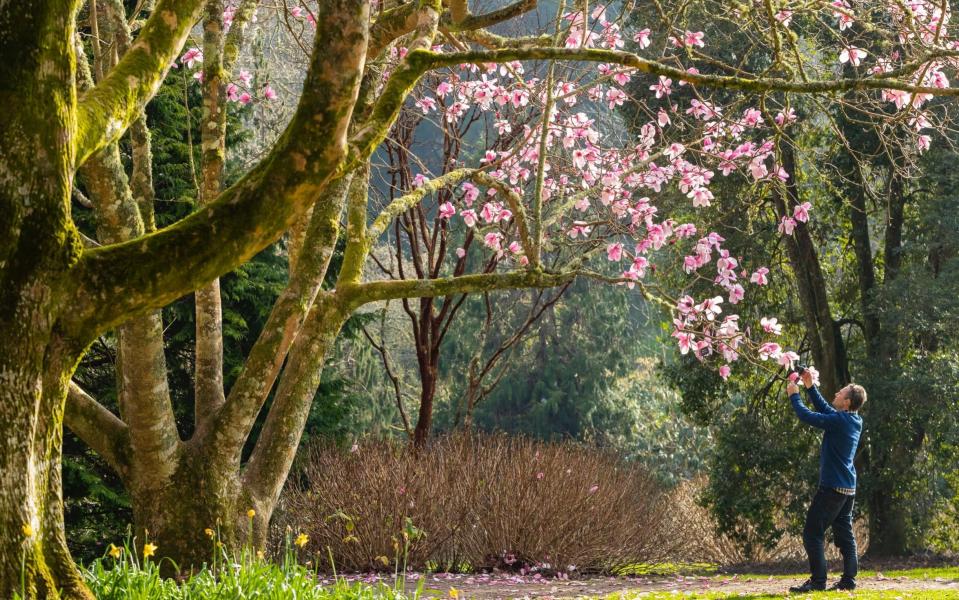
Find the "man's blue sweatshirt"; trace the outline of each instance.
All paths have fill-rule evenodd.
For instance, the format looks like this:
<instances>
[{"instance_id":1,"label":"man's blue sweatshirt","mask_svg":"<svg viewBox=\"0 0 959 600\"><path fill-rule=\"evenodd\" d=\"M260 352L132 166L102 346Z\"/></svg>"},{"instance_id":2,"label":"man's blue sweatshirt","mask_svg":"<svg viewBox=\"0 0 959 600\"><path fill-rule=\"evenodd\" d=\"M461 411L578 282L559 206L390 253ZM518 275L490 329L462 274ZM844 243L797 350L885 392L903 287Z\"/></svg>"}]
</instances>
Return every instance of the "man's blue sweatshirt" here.
<instances>
[{"instance_id":1,"label":"man's blue sweatshirt","mask_svg":"<svg viewBox=\"0 0 959 600\"><path fill-rule=\"evenodd\" d=\"M820 466L820 483L822 487L856 489L856 471L854 465L854 459L862 428L862 419L857 413L836 411L822 396L818 389L814 386L807 389L808 397L818 412L813 412L806 407L798 393L792 394L790 400L799 419L805 423L824 430L821 447Z\"/></svg>"}]
</instances>

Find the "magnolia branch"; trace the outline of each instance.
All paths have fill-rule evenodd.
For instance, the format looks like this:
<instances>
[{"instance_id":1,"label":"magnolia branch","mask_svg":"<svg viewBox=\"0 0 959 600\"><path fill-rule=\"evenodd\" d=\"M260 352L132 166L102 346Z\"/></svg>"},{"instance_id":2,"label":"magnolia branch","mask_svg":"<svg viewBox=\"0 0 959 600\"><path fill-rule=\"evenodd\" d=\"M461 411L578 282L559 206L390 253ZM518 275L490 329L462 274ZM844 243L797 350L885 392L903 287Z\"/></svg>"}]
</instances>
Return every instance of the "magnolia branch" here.
<instances>
[{"instance_id":1,"label":"magnolia branch","mask_svg":"<svg viewBox=\"0 0 959 600\"><path fill-rule=\"evenodd\" d=\"M397 280L374 281L345 287L338 290L338 294L345 298L351 307L356 308L366 303L394 299L422 297L434 297L518 288L544 288L555 287L573 280L581 272L577 271L550 273L536 270L502 272L465 275L456 277L431 279Z\"/></svg>"},{"instance_id":2,"label":"magnolia branch","mask_svg":"<svg viewBox=\"0 0 959 600\"><path fill-rule=\"evenodd\" d=\"M496 179L484 172L478 172L471 178L482 185L496 189L505 196L516 221L524 249L527 253L532 266L537 267L539 256L531 254L536 246L529 226L527 214L523 205L521 196L502 181Z\"/></svg>"},{"instance_id":3,"label":"magnolia branch","mask_svg":"<svg viewBox=\"0 0 959 600\"><path fill-rule=\"evenodd\" d=\"M74 163L81 166L90 155L118 138L140 114L142 109L155 93L184 43L190 30L197 21L205 2L201 0L160 0L129 50L104 79L80 98L77 107L77 130Z\"/></svg>"},{"instance_id":4,"label":"magnolia branch","mask_svg":"<svg viewBox=\"0 0 959 600\"><path fill-rule=\"evenodd\" d=\"M369 228L366 236L368 243L372 244L386 229L394 219L407 210L415 206L427 195L435 192L447 186L469 178L477 179L478 172L474 169L460 168L425 182L419 187L408 193L394 200L381 211Z\"/></svg>"},{"instance_id":5,"label":"magnolia branch","mask_svg":"<svg viewBox=\"0 0 959 600\"><path fill-rule=\"evenodd\" d=\"M104 459L119 474L123 476L128 466L127 459L130 453L129 431L127 425L83 390L79 385L71 381L65 406L64 424Z\"/></svg>"},{"instance_id":6,"label":"magnolia branch","mask_svg":"<svg viewBox=\"0 0 959 600\"><path fill-rule=\"evenodd\" d=\"M959 96L959 88L942 88L918 85L897 79L873 77L824 80L796 81L772 77L753 78L693 73L627 52L593 48L524 47L494 50L457 52L443 54L425 50L411 51L407 57L410 73L404 74L408 78L412 73L421 74L434 69L465 64L482 65L492 63L504 63L519 60L555 60L611 63L633 68L643 73L666 76L693 84L708 87L757 92L775 92L818 93L870 89L890 89L941 96Z\"/></svg>"}]
</instances>

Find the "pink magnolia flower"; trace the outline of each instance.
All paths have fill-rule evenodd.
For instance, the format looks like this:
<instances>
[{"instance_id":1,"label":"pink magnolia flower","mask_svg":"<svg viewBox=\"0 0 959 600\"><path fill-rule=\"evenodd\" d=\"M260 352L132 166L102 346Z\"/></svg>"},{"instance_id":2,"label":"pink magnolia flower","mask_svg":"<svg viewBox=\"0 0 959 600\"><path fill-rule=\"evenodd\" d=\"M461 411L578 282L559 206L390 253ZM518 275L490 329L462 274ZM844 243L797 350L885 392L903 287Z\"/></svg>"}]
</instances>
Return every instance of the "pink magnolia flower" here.
<instances>
[{"instance_id":1,"label":"pink magnolia flower","mask_svg":"<svg viewBox=\"0 0 959 600\"><path fill-rule=\"evenodd\" d=\"M250 87L253 77L253 75L247 70L240 70L237 77L240 82L246 87Z\"/></svg>"},{"instance_id":2,"label":"pink magnolia flower","mask_svg":"<svg viewBox=\"0 0 959 600\"><path fill-rule=\"evenodd\" d=\"M760 267L752 274L750 278L750 282L761 286L767 284L768 282L767 276L769 272L769 269L765 267Z\"/></svg>"},{"instance_id":3,"label":"pink magnolia flower","mask_svg":"<svg viewBox=\"0 0 959 600\"><path fill-rule=\"evenodd\" d=\"M204 59L202 52L198 47L190 47L180 58L181 63L185 64L188 68L192 68L196 64L202 63Z\"/></svg>"},{"instance_id":4,"label":"pink magnolia flower","mask_svg":"<svg viewBox=\"0 0 959 600\"><path fill-rule=\"evenodd\" d=\"M710 206L710 200L714 199L714 196L710 190L704 187L700 187L692 190L686 195L691 198L692 198L694 207L706 207Z\"/></svg>"},{"instance_id":5,"label":"pink magnolia flower","mask_svg":"<svg viewBox=\"0 0 959 600\"><path fill-rule=\"evenodd\" d=\"M427 181L427 179L423 173L417 173L413 179L412 186L414 189L422 187Z\"/></svg>"},{"instance_id":6,"label":"pink magnolia flower","mask_svg":"<svg viewBox=\"0 0 959 600\"><path fill-rule=\"evenodd\" d=\"M786 235L792 235L797 223L795 219L787 216L788 217L783 217L778 228L779 232Z\"/></svg>"},{"instance_id":7,"label":"pink magnolia flower","mask_svg":"<svg viewBox=\"0 0 959 600\"><path fill-rule=\"evenodd\" d=\"M854 66L859 66L862 60L867 54L865 50L851 46L844 48L840 53L839 58L839 62L842 63L850 62Z\"/></svg>"},{"instance_id":8,"label":"pink magnolia flower","mask_svg":"<svg viewBox=\"0 0 959 600\"><path fill-rule=\"evenodd\" d=\"M731 368L727 365L722 365L718 371L723 380L727 380L731 373Z\"/></svg>"},{"instance_id":9,"label":"pink magnolia flower","mask_svg":"<svg viewBox=\"0 0 959 600\"><path fill-rule=\"evenodd\" d=\"M737 284L733 284L731 288L729 288L729 300L731 304L738 304L744 297L745 291L741 284Z\"/></svg>"},{"instance_id":10,"label":"pink magnolia flower","mask_svg":"<svg viewBox=\"0 0 959 600\"><path fill-rule=\"evenodd\" d=\"M670 95L672 80L664 76L660 75L657 83L650 86L649 89L655 92L655 97L658 99Z\"/></svg>"},{"instance_id":11,"label":"pink magnolia flower","mask_svg":"<svg viewBox=\"0 0 959 600\"><path fill-rule=\"evenodd\" d=\"M793 217L796 221L801 222L808 222L809 218L809 211L812 207L811 203L807 202L804 202L794 207L794 213Z\"/></svg>"},{"instance_id":12,"label":"pink magnolia flower","mask_svg":"<svg viewBox=\"0 0 959 600\"><path fill-rule=\"evenodd\" d=\"M722 296L716 296L702 302L697 308L704 313L707 319L711 321L722 312L722 308L720 305L723 301Z\"/></svg>"},{"instance_id":13,"label":"pink magnolia flower","mask_svg":"<svg viewBox=\"0 0 959 600\"><path fill-rule=\"evenodd\" d=\"M771 358L778 360L782 353L782 349L777 343L768 342L761 345L759 349L759 355L760 359L765 361Z\"/></svg>"},{"instance_id":14,"label":"pink magnolia flower","mask_svg":"<svg viewBox=\"0 0 959 600\"><path fill-rule=\"evenodd\" d=\"M696 32L685 31L684 36L684 44L688 46L693 46L704 47L704 32L700 31Z\"/></svg>"},{"instance_id":15,"label":"pink magnolia flower","mask_svg":"<svg viewBox=\"0 0 959 600\"><path fill-rule=\"evenodd\" d=\"M778 319L774 317L770 318L762 317L760 323L762 328L765 332L770 333L776 335L780 335L782 330L782 325L778 323Z\"/></svg>"},{"instance_id":16,"label":"pink magnolia flower","mask_svg":"<svg viewBox=\"0 0 959 600\"><path fill-rule=\"evenodd\" d=\"M789 10L779 10L774 16L775 19L781 23L784 27L788 27L790 24L793 12Z\"/></svg>"},{"instance_id":17,"label":"pink magnolia flower","mask_svg":"<svg viewBox=\"0 0 959 600\"><path fill-rule=\"evenodd\" d=\"M238 100L241 104L245 105L249 104L252 100L252 95L247 92L243 92L239 95Z\"/></svg>"},{"instance_id":18,"label":"pink magnolia flower","mask_svg":"<svg viewBox=\"0 0 959 600\"><path fill-rule=\"evenodd\" d=\"M448 219L455 215L456 211L454 207L451 202L448 201L440 205L438 214L441 219Z\"/></svg>"},{"instance_id":19,"label":"pink magnolia flower","mask_svg":"<svg viewBox=\"0 0 959 600\"><path fill-rule=\"evenodd\" d=\"M271 86L267 84L262 91L263 98L267 100L274 100L278 97L275 91Z\"/></svg>"},{"instance_id":20,"label":"pink magnolia flower","mask_svg":"<svg viewBox=\"0 0 959 600\"><path fill-rule=\"evenodd\" d=\"M797 117L793 108L790 107L787 112L779 112L774 119L777 125L782 126L787 123L791 123L797 120Z\"/></svg>"},{"instance_id":21,"label":"pink magnolia flower","mask_svg":"<svg viewBox=\"0 0 959 600\"><path fill-rule=\"evenodd\" d=\"M489 232L484 237L484 244L491 249L497 251L501 250L501 244L503 237L502 233L496 232Z\"/></svg>"},{"instance_id":22,"label":"pink magnolia flower","mask_svg":"<svg viewBox=\"0 0 959 600\"><path fill-rule=\"evenodd\" d=\"M650 40L651 31L648 27L634 34L633 41L638 44L640 49L645 49L651 45L651 38Z\"/></svg>"},{"instance_id":23,"label":"pink magnolia flower","mask_svg":"<svg viewBox=\"0 0 959 600\"><path fill-rule=\"evenodd\" d=\"M623 254L623 243L616 243L610 244L607 248L607 257L609 261L613 261L617 262L622 260Z\"/></svg>"},{"instance_id":24,"label":"pink magnolia flower","mask_svg":"<svg viewBox=\"0 0 959 600\"><path fill-rule=\"evenodd\" d=\"M469 182L466 182L461 185L461 187L465 192L464 198L464 202L469 206L475 201L479 194L479 189L473 184Z\"/></svg>"},{"instance_id":25,"label":"pink magnolia flower","mask_svg":"<svg viewBox=\"0 0 959 600\"><path fill-rule=\"evenodd\" d=\"M818 386L820 383L820 374L818 370L813 366L809 366L806 370L810 372L812 379L812 383Z\"/></svg>"},{"instance_id":26,"label":"pink magnolia flower","mask_svg":"<svg viewBox=\"0 0 959 600\"><path fill-rule=\"evenodd\" d=\"M683 355L687 354L694 343L695 339L693 334L681 331L674 331L672 334L677 340L681 354Z\"/></svg>"},{"instance_id":27,"label":"pink magnolia flower","mask_svg":"<svg viewBox=\"0 0 959 600\"><path fill-rule=\"evenodd\" d=\"M677 143L671 143L667 148L663 150L663 153L671 159L674 159L681 155L685 152L685 148L683 144Z\"/></svg>"},{"instance_id":28,"label":"pink magnolia flower","mask_svg":"<svg viewBox=\"0 0 959 600\"><path fill-rule=\"evenodd\" d=\"M917 147L920 154L929 149L931 145L931 136L926 134L918 135L917 142Z\"/></svg>"},{"instance_id":29,"label":"pink magnolia flower","mask_svg":"<svg viewBox=\"0 0 959 600\"><path fill-rule=\"evenodd\" d=\"M424 96L424 97L416 101L415 104L424 114L428 114L430 111L435 110L437 104L435 99L429 96Z\"/></svg>"},{"instance_id":30,"label":"pink magnolia flower","mask_svg":"<svg viewBox=\"0 0 959 600\"><path fill-rule=\"evenodd\" d=\"M788 369L791 369L796 361L798 361L800 357L797 353L791 351L787 351L782 353L777 359L780 365L784 366Z\"/></svg>"},{"instance_id":31,"label":"pink magnolia flower","mask_svg":"<svg viewBox=\"0 0 959 600\"><path fill-rule=\"evenodd\" d=\"M460 247L456 249L456 254L458 258L463 258L466 254L466 252L464 248Z\"/></svg>"},{"instance_id":32,"label":"pink magnolia flower","mask_svg":"<svg viewBox=\"0 0 959 600\"><path fill-rule=\"evenodd\" d=\"M617 88L610 88L606 93L606 97L610 109L623 105L627 97L626 93Z\"/></svg>"},{"instance_id":33,"label":"pink magnolia flower","mask_svg":"<svg viewBox=\"0 0 959 600\"><path fill-rule=\"evenodd\" d=\"M471 209L461 211L460 215L464 220L465 224L469 227L474 227L477 221L477 216L475 211Z\"/></svg>"}]
</instances>

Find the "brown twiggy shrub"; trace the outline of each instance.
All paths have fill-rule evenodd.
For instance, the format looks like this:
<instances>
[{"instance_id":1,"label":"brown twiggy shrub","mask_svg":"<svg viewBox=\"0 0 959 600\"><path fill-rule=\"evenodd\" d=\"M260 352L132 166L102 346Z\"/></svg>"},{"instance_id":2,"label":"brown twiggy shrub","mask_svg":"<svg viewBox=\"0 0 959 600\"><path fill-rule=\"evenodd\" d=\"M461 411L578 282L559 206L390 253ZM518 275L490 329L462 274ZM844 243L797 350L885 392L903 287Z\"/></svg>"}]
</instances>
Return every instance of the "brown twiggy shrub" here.
<instances>
[{"instance_id":1,"label":"brown twiggy shrub","mask_svg":"<svg viewBox=\"0 0 959 600\"><path fill-rule=\"evenodd\" d=\"M548 443L515 436L462 434L435 439L428 448L417 452L395 441L367 441L351 452L321 443L310 448L300 477L286 489L276 529L280 538L287 529L308 534L310 540L303 552L328 565L331 552L337 569L356 571L385 568L383 556L393 564L403 541L406 518L426 535L411 542L407 564L414 568L449 569L536 566L547 571L566 571L572 566L581 571L600 571L631 563L662 560L677 553L688 540L671 529L670 501L652 477L638 465L626 464L611 453L574 443Z\"/></svg>"},{"instance_id":2,"label":"brown twiggy shrub","mask_svg":"<svg viewBox=\"0 0 959 600\"><path fill-rule=\"evenodd\" d=\"M728 536L717 532L716 523L707 509L699 504L697 500L706 484L705 477L684 482L671 491L670 496L674 509L671 513L676 522L672 526L672 530L683 533L686 542L683 546L685 560L692 562L708 562L723 565L734 565L748 563L772 563L805 561L806 557L801 535L785 535L771 548L765 548L758 544L754 545L752 554L747 553L742 545ZM868 544L868 530L864 520L853 523L860 554ZM829 560L842 558L838 548L830 542L831 538L827 534L826 555Z\"/></svg>"}]
</instances>

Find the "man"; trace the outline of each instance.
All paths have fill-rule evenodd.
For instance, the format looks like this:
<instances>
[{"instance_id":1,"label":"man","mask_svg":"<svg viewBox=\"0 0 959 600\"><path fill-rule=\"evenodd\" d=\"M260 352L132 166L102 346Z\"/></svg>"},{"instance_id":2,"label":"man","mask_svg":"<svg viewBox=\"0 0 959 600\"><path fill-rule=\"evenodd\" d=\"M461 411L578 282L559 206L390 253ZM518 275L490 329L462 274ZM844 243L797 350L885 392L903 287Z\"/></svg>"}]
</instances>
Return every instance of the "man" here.
<instances>
[{"instance_id":1,"label":"man","mask_svg":"<svg viewBox=\"0 0 959 600\"><path fill-rule=\"evenodd\" d=\"M852 517L856 484L856 472L853 462L862 429L862 420L858 412L866 400L866 392L861 385L849 384L837 392L830 407L813 383L813 375L809 369L801 370L801 378L816 412L811 411L804 405L795 381L789 381L787 392L798 418L805 423L824 430L821 446L819 487L808 510L803 533L804 546L807 553L811 577L802 585L790 588L790 592L807 592L825 590L827 571L824 549L825 530L832 526L835 542L843 557L843 576L830 590L855 590L858 569L857 548L852 526Z\"/></svg>"}]
</instances>

